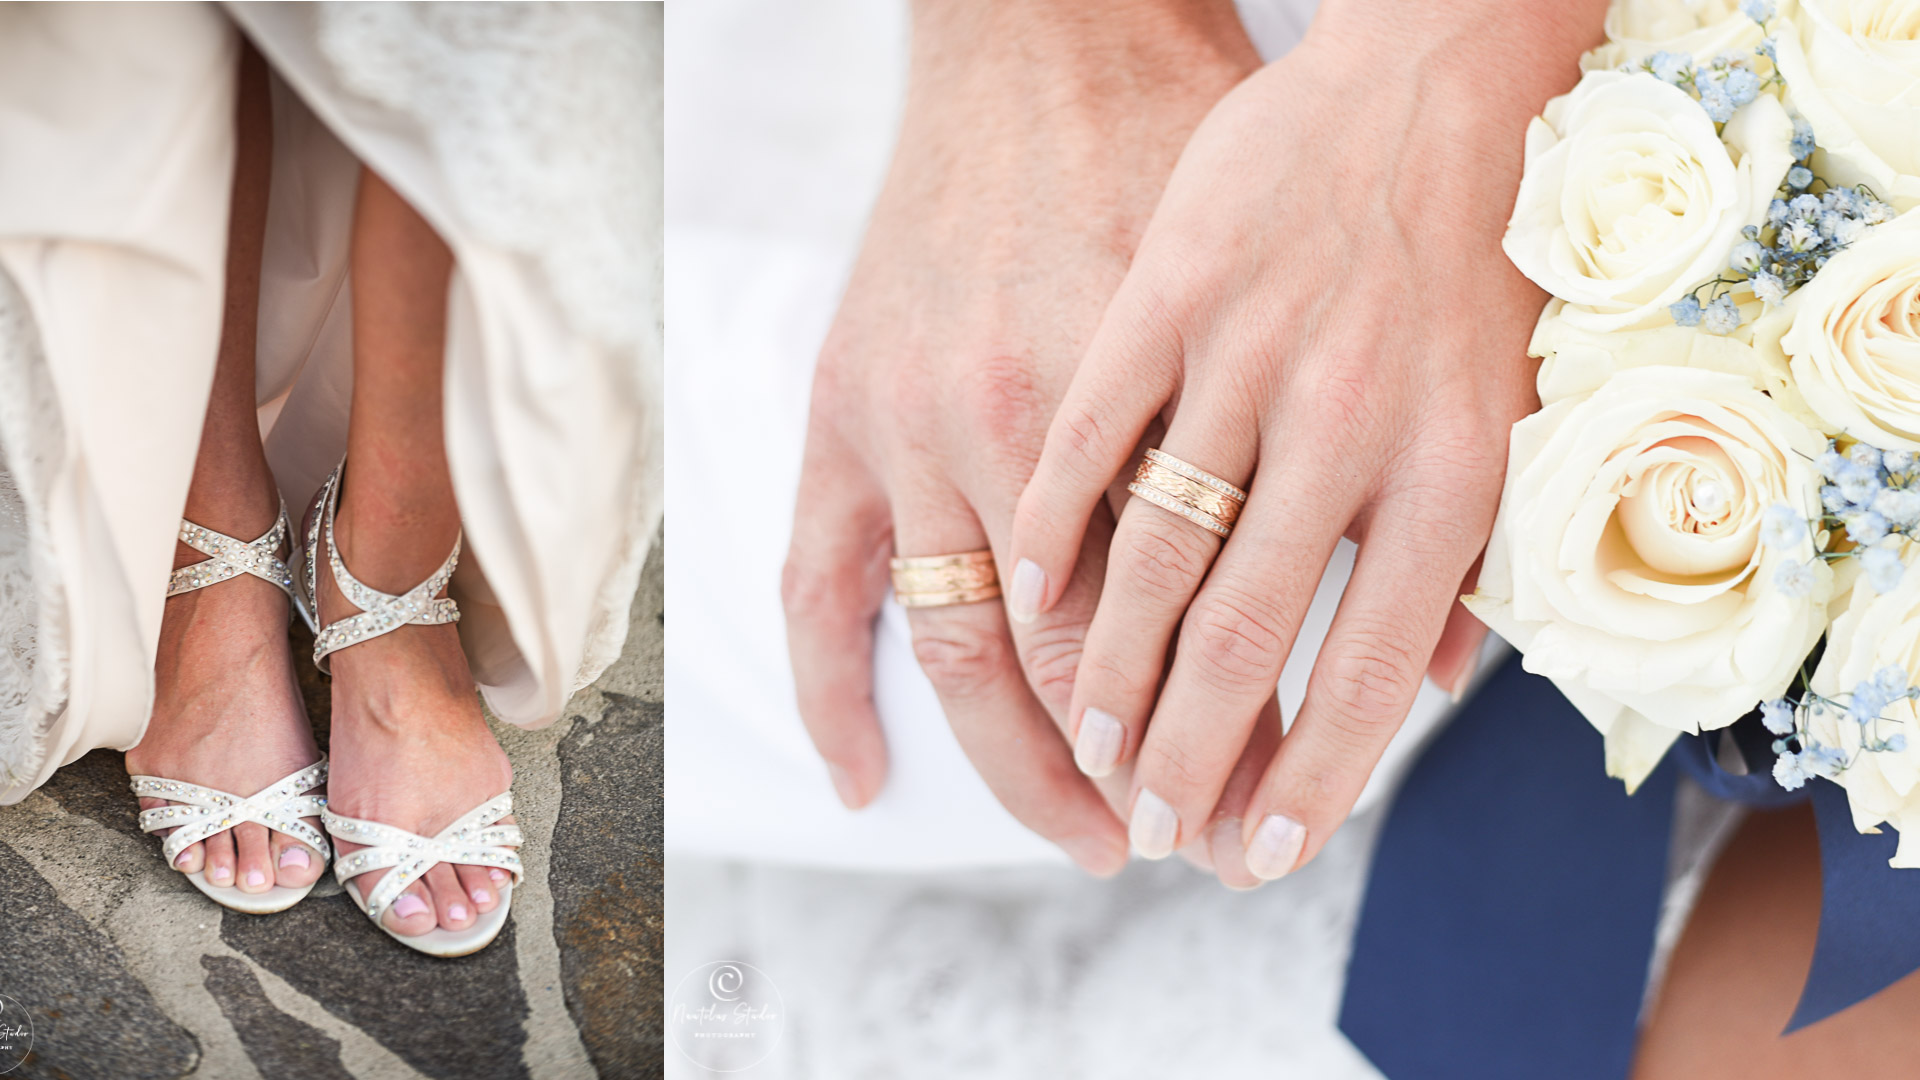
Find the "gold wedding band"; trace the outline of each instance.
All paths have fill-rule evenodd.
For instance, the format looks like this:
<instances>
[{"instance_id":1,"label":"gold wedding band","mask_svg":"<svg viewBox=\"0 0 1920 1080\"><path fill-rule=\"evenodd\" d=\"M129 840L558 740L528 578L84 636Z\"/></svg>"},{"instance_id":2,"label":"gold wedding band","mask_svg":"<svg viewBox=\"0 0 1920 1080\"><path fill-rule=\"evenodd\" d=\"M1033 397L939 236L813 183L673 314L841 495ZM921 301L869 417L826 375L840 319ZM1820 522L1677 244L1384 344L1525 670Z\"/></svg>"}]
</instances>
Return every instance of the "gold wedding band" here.
<instances>
[{"instance_id":1,"label":"gold wedding band","mask_svg":"<svg viewBox=\"0 0 1920 1080\"><path fill-rule=\"evenodd\" d=\"M1002 595L992 552L987 549L959 554L892 558L890 566L896 599L904 608L940 607L995 599Z\"/></svg>"},{"instance_id":2,"label":"gold wedding band","mask_svg":"<svg viewBox=\"0 0 1920 1080\"><path fill-rule=\"evenodd\" d=\"M1166 510L1179 515L1224 538L1229 536L1247 498L1245 491L1199 468L1156 449L1148 449L1136 472L1135 480L1127 485L1130 493Z\"/></svg>"}]
</instances>

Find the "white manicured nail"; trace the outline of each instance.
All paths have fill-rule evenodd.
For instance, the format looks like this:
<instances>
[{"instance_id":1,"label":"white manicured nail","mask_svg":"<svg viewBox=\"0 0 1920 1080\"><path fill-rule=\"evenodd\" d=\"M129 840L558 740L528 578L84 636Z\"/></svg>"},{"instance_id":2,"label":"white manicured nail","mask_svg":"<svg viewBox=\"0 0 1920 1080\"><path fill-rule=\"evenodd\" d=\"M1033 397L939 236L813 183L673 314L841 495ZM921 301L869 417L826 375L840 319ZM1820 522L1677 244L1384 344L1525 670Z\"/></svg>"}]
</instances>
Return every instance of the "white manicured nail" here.
<instances>
[{"instance_id":1,"label":"white manicured nail","mask_svg":"<svg viewBox=\"0 0 1920 1080\"><path fill-rule=\"evenodd\" d=\"M1291 871L1298 859L1306 837L1305 828L1299 823L1281 814L1270 814L1262 822L1254 834L1245 854L1246 866L1255 875L1264 880L1278 879Z\"/></svg>"},{"instance_id":2,"label":"white manicured nail","mask_svg":"<svg viewBox=\"0 0 1920 1080\"><path fill-rule=\"evenodd\" d=\"M392 910L398 918L405 919L429 910L425 902L413 894L409 893L401 896L393 903Z\"/></svg>"},{"instance_id":3,"label":"white manicured nail","mask_svg":"<svg viewBox=\"0 0 1920 1080\"><path fill-rule=\"evenodd\" d=\"M1246 885L1235 884L1225 879L1229 876L1238 877L1245 866L1245 854L1242 839L1243 821L1235 816L1218 820L1210 829L1208 835L1208 849L1214 871L1231 889L1244 890L1258 887L1258 882Z\"/></svg>"},{"instance_id":4,"label":"white manicured nail","mask_svg":"<svg viewBox=\"0 0 1920 1080\"><path fill-rule=\"evenodd\" d=\"M1130 823L1129 838L1134 850L1144 858L1160 860L1171 854L1176 846L1179 824L1178 819L1170 805L1151 791L1143 788L1137 795Z\"/></svg>"},{"instance_id":5,"label":"white manicured nail","mask_svg":"<svg viewBox=\"0 0 1920 1080\"><path fill-rule=\"evenodd\" d=\"M1028 559L1022 558L1017 562L1008 593L1007 608L1009 616L1015 621L1021 623L1031 623L1037 616L1047 588L1047 575L1037 564Z\"/></svg>"},{"instance_id":6,"label":"white manicured nail","mask_svg":"<svg viewBox=\"0 0 1920 1080\"><path fill-rule=\"evenodd\" d=\"M289 847L282 852L277 864L282 868L293 867L304 869L311 865L311 859L304 848L296 847Z\"/></svg>"},{"instance_id":7,"label":"white manicured nail","mask_svg":"<svg viewBox=\"0 0 1920 1080\"><path fill-rule=\"evenodd\" d=\"M848 809L858 809L860 805L858 792L849 772L840 765L829 763L828 770L833 785L839 798Z\"/></svg>"},{"instance_id":8,"label":"white manicured nail","mask_svg":"<svg viewBox=\"0 0 1920 1080\"><path fill-rule=\"evenodd\" d=\"M1453 704L1458 705L1463 701L1471 685L1480 663L1481 653L1477 648L1470 656L1468 661L1457 678L1450 694L1451 699Z\"/></svg>"},{"instance_id":9,"label":"white manicured nail","mask_svg":"<svg viewBox=\"0 0 1920 1080\"><path fill-rule=\"evenodd\" d=\"M1088 707L1083 711L1074 749L1076 763L1082 772L1091 777L1104 777L1110 774L1117 764L1125 740L1125 730L1116 717L1096 708Z\"/></svg>"}]
</instances>

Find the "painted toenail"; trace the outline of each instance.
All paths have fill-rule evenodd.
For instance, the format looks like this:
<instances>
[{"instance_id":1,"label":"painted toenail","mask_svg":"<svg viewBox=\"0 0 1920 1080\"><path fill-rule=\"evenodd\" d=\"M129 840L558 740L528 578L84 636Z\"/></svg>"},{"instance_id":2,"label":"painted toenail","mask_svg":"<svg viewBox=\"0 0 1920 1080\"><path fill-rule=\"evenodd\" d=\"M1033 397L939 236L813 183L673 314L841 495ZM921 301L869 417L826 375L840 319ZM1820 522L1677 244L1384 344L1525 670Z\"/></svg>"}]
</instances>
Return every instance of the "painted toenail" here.
<instances>
[{"instance_id":1,"label":"painted toenail","mask_svg":"<svg viewBox=\"0 0 1920 1080\"><path fill-rule=\"evenodd\" d=\"M467 908L463 905L456 903L449 906L448 913L450 919L457 922L465 920L468 915Z\"/></svg>"},{"instance_id":2,"label":"painted toenail","mask_svg":"<svg viewBox=\"0 0 1920 1080\"><path fill-rule=\"evenodd\" d=\"M305 869L311 865L311 860L306 850L298 847L290 847L283 851L278 861L278 866L282 868L291 867Z\"/></svg>"},{"instance_id":3,"label":"painted toenail","mask_svg":"<svg viewBox=\"0 0 1920 1080\"><path fill-rule=\"evenodd\" d=\"M472 894L472 898L476 904L483 904L491 902L492 898L491 892L485 889L475 889Z\"/></svg>"},{"instance_id":4,"label":"painted toenail","mask_svg":"<svg viewBox=\"0 0 1920 1080\"><path fill-rule=\"evenodd\" d=\"M247 885L256 887L266 884L266 878L264 873L258 870L252 870L247 873L246 878Z\"/></svg>"},{"instance_id":5,"label":"painted toenail","mask_svg":"<svg viewBox=\"0 0 1920 1080\"><path fill-rule=\"evenodd\" d=\"M232 876L232 872L229 868L222 866L211 868L207 873L209 878L216 883L223 884L229 882Z\"/></svg>"},{"instance_id":6,"label":"painted toenail","mask_svg":"<svg viewBox=\"0 0 1920 1080\"><path fill-rule=\"evenodd\" d=\"M491 879L496 883L501 883L505 881L507 876L506 872L498 869L491 869L489 872Z\"/></svg>"},{"instance_id":7,"label":"painted toenail","mask_svg":"<svg viewBox=\"0 0 1920 1080\"><path fill-rule=\"evenodd\" d=\"M190 862L194 853L190 850L183 852L175 859L175 867L186 867Z\"/></svg>"},{"instance_id":8,"label":"painted toenail","mask_svg":"<svg viewBox=\"0 0 1920 1080\"><path fill-rule=\"evenodd\" d=\"M393 904L393 910L397 917L404 919L428 911L427 905L414 894L405 894Z\"/></svg>"}]
</instances>

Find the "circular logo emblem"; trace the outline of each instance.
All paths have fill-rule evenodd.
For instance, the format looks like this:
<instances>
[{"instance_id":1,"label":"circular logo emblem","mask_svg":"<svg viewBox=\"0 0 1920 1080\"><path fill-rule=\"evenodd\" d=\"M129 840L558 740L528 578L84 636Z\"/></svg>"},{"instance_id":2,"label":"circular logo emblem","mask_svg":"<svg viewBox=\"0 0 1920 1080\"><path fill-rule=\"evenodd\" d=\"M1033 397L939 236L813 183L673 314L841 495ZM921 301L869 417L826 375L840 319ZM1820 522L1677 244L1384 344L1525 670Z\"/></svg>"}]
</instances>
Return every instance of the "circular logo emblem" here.
<instances>
[{"instance_id":1,"label":"circular logo emblem","mask_svg":"<svg viewBox=\"0 0 1920 1080\"><path fill-rule=\"evenodd\" d=\"M669 1002L668 1023L670 1037L680 1052L697 1066L712 1072L728 1073L748 1069L769 1057L785 1031L784 1003L773 981L756 967L738 961L717 961L692 969L679 981Z\"/></svg>"},{"instance_id":2,"label":"circular logo emblem","mask_svg":"<svg viewBox=\"0 0 1920 1080\"><path fill-rule=\"evenodd\" d=\"M12 998L0 993L0 1074L5 1074L22 1064L31 1051L33 1035L30 1016L24 1006Z\"/></svg>"}]
</instances>

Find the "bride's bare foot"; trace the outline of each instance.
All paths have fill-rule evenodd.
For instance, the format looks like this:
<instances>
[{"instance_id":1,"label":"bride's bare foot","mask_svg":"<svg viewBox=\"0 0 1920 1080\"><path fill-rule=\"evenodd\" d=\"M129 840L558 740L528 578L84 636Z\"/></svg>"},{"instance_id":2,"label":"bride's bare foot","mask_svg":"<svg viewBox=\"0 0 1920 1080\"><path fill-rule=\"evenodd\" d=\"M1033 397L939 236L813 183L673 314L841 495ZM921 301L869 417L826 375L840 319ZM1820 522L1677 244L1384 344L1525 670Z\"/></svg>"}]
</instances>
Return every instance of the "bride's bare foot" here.
<instances>
[{"instance_id":1,"label":"bride's bare foot","mask_svg":"<svg viewBox=\"0 0 1920 1080\"><path fill-rule=\"evenodd\" d=\"M486 725L455 624L409 625L332 653L331 809L345 816L373 821L431 837L480 804L508 790L513 775L508 760ZM374 589L399 595L429 577L451 547L451 536L428 551L417 538L432 531L405 511L386 507L348 482L334 528L342 558L355 577ZM402 935L420 935L437 927L461 931L499 904L508 872L483 866L439 864L395 899L381 918L385 926ZM326 566L323 547L319 565L321 625L329 625L354 613ZM363 898L389 870L375 870L354 880ZM362 846L335 840L340 856Z\"/></svg>"},{"instance_id":2,"label":"bride's bare foot","mask_svg":"<svg viewBox=\"0 0 1920 1080\"><path fill-rule=\"evenodd\" d=\"M294 673L287 630L290 615L288 597L266 581L242 573L228 580L166 600L156 664L156 689L153 713L141 742L125 754L128 772L187 782L247 796L316 761L319 757ZM250 821L185 848L174 865L187 874L204 870L210 883L260 894L276 886L302 888L317 880L324 863L305 843ZM260 513L257 500L254 514L202 524L248 541L270 529L275 509ZM177 547L175 567L193 564L208 557L182 544ZM141 798L142 810L168 805L163 799Z\"/></svg>"}]
</instances>

